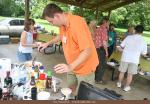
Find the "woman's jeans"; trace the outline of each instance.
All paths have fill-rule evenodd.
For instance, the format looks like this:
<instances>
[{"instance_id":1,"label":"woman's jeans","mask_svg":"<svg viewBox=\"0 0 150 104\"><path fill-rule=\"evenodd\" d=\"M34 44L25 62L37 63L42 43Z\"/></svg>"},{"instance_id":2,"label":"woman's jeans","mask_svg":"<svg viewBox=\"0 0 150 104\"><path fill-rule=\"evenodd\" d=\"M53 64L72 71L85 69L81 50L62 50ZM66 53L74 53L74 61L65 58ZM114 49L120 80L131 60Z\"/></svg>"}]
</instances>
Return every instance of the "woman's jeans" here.
<instances>
[{"instance_id":1,"label":"woman's jeans","mask_svg":"<svg viewBox=\"0 0 150 104\"><path fill-rule=\"evenodd\" d=\"M103 79L104 74L106 67L105 68L106 64L106 56L104 55L106 55L105 51L103 47L98 48L96 49L97 51L98 56L99 60L99 64L96 69L95 74L95 81L102 81Z\"/></svg>"},{"instance_id":2,"label":"woman's jeans","mask_svg":"<svg viewBox=\"0 0 150 104\"><path fill-rule=\"evenodd\" d=\"M27 53L17 52L17 55L19 62L24 62L32 60L32 57L31 53Z\"/></svg>"}]
</instances>

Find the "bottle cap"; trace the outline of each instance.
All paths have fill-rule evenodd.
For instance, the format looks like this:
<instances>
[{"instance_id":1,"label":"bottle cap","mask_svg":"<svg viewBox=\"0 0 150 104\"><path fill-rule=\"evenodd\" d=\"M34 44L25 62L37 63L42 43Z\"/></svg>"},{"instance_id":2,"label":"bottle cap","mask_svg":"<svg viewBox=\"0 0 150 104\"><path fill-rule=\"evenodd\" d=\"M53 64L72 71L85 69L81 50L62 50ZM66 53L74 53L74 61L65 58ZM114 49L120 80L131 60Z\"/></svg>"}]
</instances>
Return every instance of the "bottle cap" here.
<instances>
[{"instance_id":1,"label":"bottle cap","mask_svg":"<svg viewBox=\"0 0 150 104\"><path fill-rule=\"evenodd\" d=\"M45 74L43 73L41 73L39 79L41 80L45 80L46 78L45 79Z\"/></svg>"},{"instance_id":2,"label":"bottle cap","mask_svg":"<svg viewBox=\"0 0 150 104\"><path fill-rule=\"evenodd\" d=\"M6 74L8 78L10 75L10 71L7 71Z\"/></svg>"},{"instance_id":3,"label":"bottle cap","mask_svg":"<svg viewBox=\"0 0 150 104\"><path fill-rule=\"evenodd\" d=\"M36 67L32 66L32 70L36 69L34 68Z\"/></svg>"},{"instance_id":4,"label":"bottle cap","mask_svg":"<svg viewBox=\"0 0 150 104\"><path fill-rule=\"evenodd\" d=\"M52 71L48 70L47 75L49 77L53 76L52 75Z\"/></svg>"},{"instance_id":5,"label":"bottle cap","mask_svg":"<svg viewBox=\"0 0 150 104\"><path fill-rule=\"evenodd\" d=\"M44 66L40 66L39 68L40 70L44 70Z\"/></svg>"}]
</instances>

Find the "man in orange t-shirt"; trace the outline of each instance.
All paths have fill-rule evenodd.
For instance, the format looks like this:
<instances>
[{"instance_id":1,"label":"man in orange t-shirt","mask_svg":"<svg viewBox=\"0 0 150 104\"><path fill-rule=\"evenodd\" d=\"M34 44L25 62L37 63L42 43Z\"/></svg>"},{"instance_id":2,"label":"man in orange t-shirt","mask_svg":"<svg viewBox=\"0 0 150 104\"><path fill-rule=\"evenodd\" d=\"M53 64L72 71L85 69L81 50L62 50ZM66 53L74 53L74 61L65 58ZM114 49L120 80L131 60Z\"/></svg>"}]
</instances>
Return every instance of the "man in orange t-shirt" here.
<instances>
[{"instance_id":1,"label":"man in orange t-shirt","mask_svg":"<svg viewBox=\"0 0 150 104\"><path fill-rule=\"evenodd\" d=\"M50 23L51 23L56 26L60 27L60 35L59 35L54 39L46 43L44 43L37 48L39 49L42 47L41 51L49 45L55 43L59 41L62 41L64 53L67 63L67 64L64 63L54 66L54 69L56 73L63 73L68 72L67 74L67 78L70 89L71 88L74 90L76 84L79 85L81 81L85 81L91 83L93 82L91 82L94 78L94 73L98 64L99 63L98 58L94 44L92 40L91 34L85 21L82 17L70 14L64 13L57 5L53 4L48 4L44 9L42 17L48 21Z\"/></svg>"}]
</instances>

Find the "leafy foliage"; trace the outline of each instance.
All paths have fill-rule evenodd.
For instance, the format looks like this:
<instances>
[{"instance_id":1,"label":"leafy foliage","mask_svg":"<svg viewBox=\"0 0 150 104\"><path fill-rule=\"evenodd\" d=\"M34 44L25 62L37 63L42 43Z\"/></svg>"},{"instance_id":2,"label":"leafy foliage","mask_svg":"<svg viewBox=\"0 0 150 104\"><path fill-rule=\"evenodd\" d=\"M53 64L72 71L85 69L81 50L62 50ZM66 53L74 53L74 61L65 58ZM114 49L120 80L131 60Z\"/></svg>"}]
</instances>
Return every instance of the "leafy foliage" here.
<instances>
[{"instance_id":1,"label":"leafy foliage","mask_svg":"<svg viewBox=\"0 0 150 104\"><path fill-rule=\"evenodd\" d=\"M111 11L110 20L113 23L118 27L125 28L129 25L135 25L140 24L144 25L146 30L150 30L150 0L141 0L141 1L122 7L119 8ZM74 14L80 15L84 17L88 21L95 19L96 12L93 10L72 6L65 4L58 3L51 0L30 0L30 9L31 15L29 15L33 18L41 18L41 17L43 10L43 9L47 4L52 2L57 4L66 12L71 12ZM23 16L24 14L25 5L24 4L24 0L0 0L0 15L3 16ZM103 15L104 14L109 14L106 12L107 13L103 13L99 11L98 20L100 22Z\"/></svg>"},{"instance_id":2,"label":"leafy foliage","mask_svg":"<svg viewBox=\"0 0 150 104\"><path fill-rule=\"evenodd\" d=\"M23 15L24 13L24 8L22 8L22 5L21 5L17 3L18 1L18 0L0 0L0 15L5 16L17 16L15 17ZM19 2L20 3L21 0L19 0Z\"/></svg>"},{"instance_id":3,"label":"leafy foliage","mask_svg":"<svg viewBox=\"0 0 150 104\"><path fill-rule=\"evenodd\" d=\"M145 0L143 1L142 1L128 5L117 9L112 11L110 18L111 22L115 23L118 27L123 27L123 28L128 26L129 25L134 25L132 26L139 24L140 24L144 25L146 30L150 30L150 0Z\"/></svg>"},{"instance_id":4,"label":"leafy foliage","mask_svg":"<svg viewBox=\"0 0 150 104\"><path fill-rule=\"evenodd\" d=\"M31 16L35 18L41 18L42 13L44 8L47 4L52 3L52 2L57 4L65 11L69 11L69 6L67 4L63 4L57 3L53 1L49 0L32 0L31 4L30 8L31 6Z\"/></svg>"}]
</instances>

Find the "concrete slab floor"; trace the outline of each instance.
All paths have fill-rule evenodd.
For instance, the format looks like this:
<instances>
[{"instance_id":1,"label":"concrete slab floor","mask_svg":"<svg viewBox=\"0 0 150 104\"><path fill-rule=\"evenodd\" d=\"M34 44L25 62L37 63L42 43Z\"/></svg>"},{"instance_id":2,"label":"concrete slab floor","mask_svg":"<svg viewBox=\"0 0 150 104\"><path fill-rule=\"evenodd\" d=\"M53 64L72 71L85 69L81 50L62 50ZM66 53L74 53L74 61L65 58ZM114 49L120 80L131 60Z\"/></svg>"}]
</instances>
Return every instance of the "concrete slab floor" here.
<instances>
[{"instance_id":1,"label":"concrete slab floor","mask_svg":"<svg viewBox=\"0 0 150 104\"><path fill-rule=\"evenodd\" d=\"M123 95L123 99L128 100L143 100L144 98L148 98L150 101L150 81L140 77L136 76L135 75L134 80L132 84L132 90L128 92L124 92L121 88L117 88L116 85L116 81L111 81L111 70L107 68L104 79L107 80L107 84L106 85L94 84L94 86L99 87L101 89L107 88L113 90L122 95ZM65 59L63 55L58 52L58 49L55 54L51 54L47 55L42 53L37 52L37 49L34 49L33 56L36 56L36 60L42 62L42 63L46 68L47 70L52 69L53 66L59 63L65 63ZM0 45L0 58L9 58L11 59L13 63L17 62L16 54L18 46L18 44L8 44L4 45ZM67 84L66 79L66 74L56 74L54 75L62 79L61 87L66 87Z\"/></svg>"}]
</instances>

